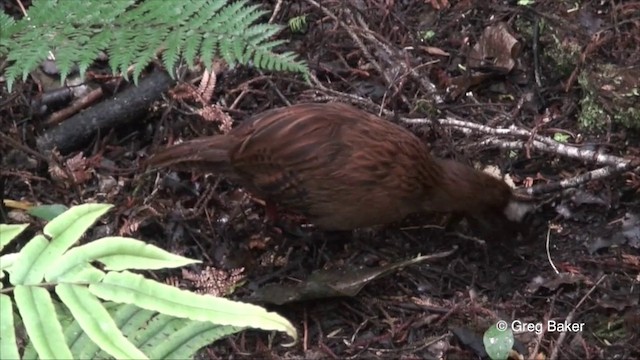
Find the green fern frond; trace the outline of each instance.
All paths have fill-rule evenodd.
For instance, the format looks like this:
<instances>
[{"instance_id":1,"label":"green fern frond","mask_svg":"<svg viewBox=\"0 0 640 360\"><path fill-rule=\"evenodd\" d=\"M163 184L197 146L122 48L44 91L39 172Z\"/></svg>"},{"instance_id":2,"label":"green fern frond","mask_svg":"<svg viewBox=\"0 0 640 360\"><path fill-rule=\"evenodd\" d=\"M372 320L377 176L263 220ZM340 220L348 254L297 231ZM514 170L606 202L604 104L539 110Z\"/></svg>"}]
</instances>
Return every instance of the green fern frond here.
<instances>
[{"instance_id":1,"label":"green fern frond","mask_svg":"<svg viewBox=\"0 0 640 360\"><path fill-rule=\"evenodd\" d=\"M306 25L306 14L298 16L291 18L288 22L289 28L294 32L301 32Z\"/></svg>"},{"instance_id":2,"label":"green fern frond","mask_svg":"<svg viewBox=\"0 0 640 360\"><path fill-rule=\"evenodd\" d=\"M172 77L176 76L175 75L173 70L178 62L183 45L184 46L183 42L185 37L185 32L181 29L177 29L168 35L165 45L165 49L162 55L163 64Z\"/></svg>"},{"instance_id":3,"label":"green fern frond","mask_svg":"<svg viewBox=\"0 0 640 360\"><path fill-rule=\"evenodd\" d=\"M17 45L21 43L13 41L9 42L10 46L7 53L7 60L14 63L6 69L5 74L8 88L10 89L15 79L19 78L23 81L25 81L30 72L37 67L40 63L46 59L50 50L50 45L35 33L27 33L27 36L24 36L24 41L31 41L30 46L18 47Z\"/></svg>"},{"instance_id":4,"label":"green fern frond","mask_svg":"<svg viewBox=\"0 0 640 360\"><path fill-rule=\"evenodd\" d=\"M0 54L7 53L10 46L10 41L13 34L9 32L10 30L17 31L15 23L15 20L4 13L0 13L0 29L3 29L0 32Z\"/></svg>"},{"instance_id":5,"label":"green fern frond","mask_svg":"<svg viewBox=\"0 0 640 360\"><path fill-rule=\"evenodd\" d=\"M279 32L281 28L274 27L269 24L258 24L248 29L244 32L244 36L248 38L249 44L256 46L268 40Z\"/></svg>"},{"instance_id":6,"label":"green fern frond","mask_svg":"<svg viewBox=\"0 0 640 360\"><path fill-rule=\"evenodd\" d=\"M243 6L239 10L234 12L232 17L224 20L226 21L226 25L232 26L234 30L239 31L247 29L249 24L251 24L258 20L260 17L266 14L266 11L260 9L258 5L245 6L246 1L238 1L235 5L240 4Z\"/></svg>"},{"instance_id":7,"label":"green fern frond","mask_svg":"<svg viewBox=\"0 0 640 360\"><path fill-rule=\"evenodd\" d=\"M108 56L112 71L127 77L129 68L133 66L132 76L136 82L143 69L160 54L163 64L171 76L175 76L174 68L181 58L191 67L200 59L208 69L217 55L230 63L248 64L251 60L258 67L266 70L293 71L307 76L308 67L291 53L277 54L273 49L284 42L271 40L282 28L277 25L258 22L267 14L259 5L250 5L248 1L208 0L175 1L159 0L107 0L100 2L87 2L44 0L34 0L32 6L28 9L29 17L16 21L1 13L0 24L3 29L0 39L0 56L6 55L11 64L4 72L9 89L21 74L23 79L47 57L50 51L54 54L63 79L77 66L82 75L103 50Z\"/></svg>"},{"instance_id":8,"label":"green fern frond","mask_svg":"<svg viewBox=\"0 0 640 360\"><path fill-rule=\"evenodd\" d=\"M185 40L184 49L182 53L183 58L184 58L189 66L192 67L194 66L197 55L202 53L205 51L200 51L202 40L201 36L195 36L192 32L188 32Z\"/></svg>"},{"instance_id":9,"label":"green fern frond","mask_svg":"<svg viewBox=\"0 0 640 360\"><path fill-rule=\"evenodd\" d=\"M287 52L276 54L268 53L261 48L255 50L254 55L253 53L254 61L259 55L260 62L256 64L256 67L268 70L298 72L303 74L307 79L308 73L308 69L306 65L297 63L295 59L298 55L292 52Z\"/></svg>"},{"instance_id":10,"label":"green fern frond","mask_svg":"<svg viewBox=\"0 0 640 360\"><path fill-rule=\"evenodd\" d=\"M229 21L235 21L239 22L240 19L243 15L243 10L246 9L246 0L241 0L224 7L216 17L217 21L208 23L210 25L209 29L213 30L217 30L226 26L227 25L234 25ZM253 6L251 10L256 9Z\"/></svg>"},{"instance_id":11,"label":"green fern frond","mask_svg":"<svg viewBox=\"0 0 640 360\"><path fill-rule=\"evenodd\" d=\"M219 44L219 52L221 57L228 63L233 64L234 62L233 52L232 50L234 41L228 37L226 37L221 40Z\"/></svg>"}]
</instances>

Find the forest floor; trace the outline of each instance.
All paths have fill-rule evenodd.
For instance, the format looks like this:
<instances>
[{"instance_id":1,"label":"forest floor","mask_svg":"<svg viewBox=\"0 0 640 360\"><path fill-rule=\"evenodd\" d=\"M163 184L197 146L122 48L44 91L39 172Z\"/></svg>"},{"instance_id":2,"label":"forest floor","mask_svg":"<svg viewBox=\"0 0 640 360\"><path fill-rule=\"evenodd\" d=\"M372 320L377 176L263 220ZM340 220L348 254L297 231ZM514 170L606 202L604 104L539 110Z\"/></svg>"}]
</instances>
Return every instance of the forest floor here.
<instances>
[{"instance_id":1,"label":"forest floor","mask_svg":"<svg viewBox=\"0 0 640 360\"><path fill-rule=\"evenodd\" d=\"M460 359L485 357L482 342L484 332L500 320L542 324L550 321L584 324L580 332L559 332L546 328L516 334L515 349L526 358L639 359L640 350L640 178L626 163L640 154L638 101L640 70L640 2L539 0L530 5L516 5L517 1L437 0L305 0L262 3L276 22L287 25L278 38L288 41L286 47L308 62L313 78L310 85L294 74L260 72L248 67L219 69L212 104L238 122L261 110L302 102L346 101L406 126L432 145L433 153L480 167L496 166L520 188L527 188L542 201L527 236L504 243L475 238L462 223L456 231L444 231L439 217L417 216L384 229L356 231L348 240L303 240L264 224L264 206L233 183L212 174L177 173L165 170L150 175L138 164L170 139L187 139L219 132L220 123L203 120L192 111L202 105L168 96L134 127L105 134L83 150L61 155L58 160L83 177L73 185L45 167L38 157L24 151L25 161L3 160L3 197L35 203L72 205L96 200L115 204L102 231L139 238L178 254L204 261L190 271L205 271L218 282L238 284L229 298L256 301L286 317L296 326L302 339L293 347L281 346L289 339L259 331L243 331L202 350L201 358L349 358ZM35 148L34 136L46 128L44 124L14 120L30 118L29 100L39 88L29 80L0 101L0 131L27 147ZM429 253L442 256L404 266L393 265ZM301 290L306 282L333 290L312 294ZM321 285L308 278L316 271L325 271ZM166 277L182 278L181 271L166 271ZM3 151L22 151L4 143ZM345 289L344 296L336 297L335 289Z\"/></svg>"}]
</instances>

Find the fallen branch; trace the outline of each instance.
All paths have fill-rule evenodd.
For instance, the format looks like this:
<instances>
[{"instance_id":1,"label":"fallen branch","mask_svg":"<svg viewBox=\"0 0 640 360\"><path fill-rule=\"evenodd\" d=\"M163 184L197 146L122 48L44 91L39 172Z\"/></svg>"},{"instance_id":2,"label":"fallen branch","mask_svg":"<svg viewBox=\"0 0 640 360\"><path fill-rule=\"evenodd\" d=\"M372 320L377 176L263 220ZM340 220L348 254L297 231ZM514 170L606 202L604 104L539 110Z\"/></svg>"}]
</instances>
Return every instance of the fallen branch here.
<instances>
[{"instance_id":1,"label":"fallen branch","mask_svg":"<svg viewBox=\"0 0 640 360\"><path fill-rule=\"evenodd\" d=\"M132 86L109 99L101 102L67 119L55 127L48 130L36 139L37 148L42 152L48 152L56 148L60 153L65 154L78 149L85 145L97 134L106 133L113 129L121 127L132 121L139 121L148 111L152 103L160 99L162 95L174 82L166 72L156 71L140 80L138 86Z\"/></svg>"}]
</instances>

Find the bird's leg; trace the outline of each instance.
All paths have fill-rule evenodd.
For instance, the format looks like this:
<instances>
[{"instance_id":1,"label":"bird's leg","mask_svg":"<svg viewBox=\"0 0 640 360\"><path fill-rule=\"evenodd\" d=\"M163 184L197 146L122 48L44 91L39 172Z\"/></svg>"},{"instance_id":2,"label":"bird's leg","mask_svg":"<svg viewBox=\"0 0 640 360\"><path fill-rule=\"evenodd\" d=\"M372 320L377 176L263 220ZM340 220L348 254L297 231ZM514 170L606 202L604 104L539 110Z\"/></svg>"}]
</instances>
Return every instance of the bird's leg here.
<instances>
[{"instance_id":1,"label":"bird's leg","mask_svg":"<svg viewBox=\"0 0 640 360\"><path fill-rule=\"evenodd\" d=\"M465 218L463 214L455 212L453 213L447 213L442 220L441 225L443 227L446 232L451 232L456 230L456 229L461 223Z\"/></svg>"},{"instance_id":2,"label":"bird's leg","mask_svg":"<svg viewBox=\"0 0 640 360\"><path fill-rule=\"evenodd\" d=\"M278 211L277 207L275 203L269 200L265 200L265 212L266 220L268 223L275 224L278 220L279 216L278 215Z\"/></svg>"},{"instance_id":3,"label":"bird's leg","mask_svg":"<svg viewBox=\"0 0 640 360\"><path fill-rule=\"evenodd\" d=\"M339 230L335 230L333 231L324 231L321 236L325 240L331 242L336 242L340 241L351 240L353 237L353 231Z\"/></svg>"},{"instance_id":4,"label":"bird's leg","mask_svg":"<svg viewBox=\"0 0 640 360\"><path fill-rule=\"evenodd\" d=\"M296 221L286 216L279 216L281 215L275 202L266 199L265 204L265 211L266 223L275 227L287 234L298 237L304 237L308 235L308 232L301 228L300 224Z\"/></svg>"}]
</instances>

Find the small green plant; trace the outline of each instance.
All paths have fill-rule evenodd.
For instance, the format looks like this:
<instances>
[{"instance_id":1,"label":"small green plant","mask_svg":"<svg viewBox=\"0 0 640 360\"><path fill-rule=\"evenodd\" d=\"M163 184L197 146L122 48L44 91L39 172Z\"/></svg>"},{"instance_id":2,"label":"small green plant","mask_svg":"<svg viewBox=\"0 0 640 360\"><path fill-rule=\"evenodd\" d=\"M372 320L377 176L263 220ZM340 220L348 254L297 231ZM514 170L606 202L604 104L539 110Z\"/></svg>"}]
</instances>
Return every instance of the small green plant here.
<instances>
[{"instance_id":1,"label":"small green plant","mask_svg":"<svg viewBox=\"0 0 640 360\"><path fill-rule=\"evenodd\" d=\"M589 80L586 74L582 73L578 78L578 82L581 86L583 90L582 98L580 100L580 111L578 117L578 122L581 128L588 130L600 130L604 128L607 123L609 116L598 102L596 93L589 85Z\"/></svg>"},{"instance_id":2,"label":"small green plant","mask_svg":"<svg viewBox=\"0 0 640 360\"><path fill-rule=\"evenodd\" d=\"M63 81L77 64L81 76L103 52L108 54L111 70L128 78L128 69L133 65L133 78L136 82L144 68L156 57L160 57L167 70L174 77L174 66L182 59L191 67L199 58L207 68L211 68L214 57L220 57L230 64L248 64L251 60L256 67L267 70L299 72L307 77L308 69L306 64L296 59L296 55L291 52L276 53L272 50L285 42L272 39L282 29L279 25L257 22L267 13L257 5L249 5L247 0L231 1L225 0L198 0L182 1L148 0L60 1L34 0L28 10L28 16L17 21L4 13L0 13L0 57L6 57L10 64L4 72L9 90L18 77L24 79L44 60L53 53Z\"/></svg>"},{"instance_id":3,"label":"small green plant","mask_svg":"<svg viewBox=\"0 0 640 360\"><path fill-rule=\"evenodd\" d=\"M583 70L578 77L578 82L582 90L582 97L580 101L580 111L578 119L583 128L591 130L600 130L610 125L619 126L637 132L640 128L640 109L637 104L640 100L640 89L637 80L640 75L640 69L629 67L622 67L611 64L594 64Z\"/></svg>"},{"instance_id":4,"label":"small green plant","mask_svg":"<svg viewBox=\"0 0 640 360\"><path fill-rule=\"evenodd\" d=\"M292 32L298 32L296 33L304 32L307 26L307 16L308 15L304 14L289 19L288 23L289 27Z\"/></svg>"},{"instance_id":5,"label":"small green plant","mask_svg":"<svg viewBox=\"0 0 640 360\"><path fill-rule=\"evenodd\" d=\"M111 205L97 204L84 204L69 209L48 223L41 234L35 236L17 253L0 255L0 278L9 273L10 288L0 288L0 352L4 358L20 358L16 333L17 327L24 327L29 340L23 353L23 358L133 358L137 359L158 358L192 358L198 349L220 338L247 328L283 331L295 339L297 335L295 329L289 321L260 307L213 296L196 294L145 278L130 271L179 267L200 262L173 254L138 240L124 237L106 237L78 246L72 247L94 222L110 209ZM0 224L0 251L26 229L27 225L14 225ZM53 289L60 301L54 300L48 288ZM94 262L102 263L102 268L95 267Z\"/></svg>"},{"instance_id":6,"label":"small green plant","mask_svg":"<svg viewBox=\"0 0 640 360\"><path fill-rule=\"evenodd\" d=\"M563 38L554 33L555 29L550 26L546 29L551 35L552 41L545 49L546 56L551 64L555 64L553 71L558 73L558 76L569 76L574 70L579 60L582 49L578 42L571 38Z\"/></svg>"},{"instance_id":7,"label":"small green plant","mask_svg":"<svg viewBox=\"0 0 640 360\"><path fill-rule=\"evenodd\" d=\"M419 37L421 41L426 42L432 39L436 36L436 33L432 30L425 30L419 32Z\"/></svg>"},{"instance_id":8,"label":"small green plant","mask_svg":"<svg viewBox=\"0 0 640 360\"><path fill-rule=\"evenodd\" d=\"M568 139L569 141L570 136L567 134L556 132L555 134L554 132L553 139L556 141L562 143L567 143Z\"/></svg>"},{"instance_id":9,"label":"small green plant","mask_svg":"<svg viewBox=\"0 0 640 360\"><path fill-rule=\"evenodd\" d=\"M500 360L507 359L514 343L514 338L513 333L506 321L502 320L492 326L484 333L483 342L488 356L493 360Z\"/></svg>"}]
</instances>

